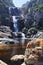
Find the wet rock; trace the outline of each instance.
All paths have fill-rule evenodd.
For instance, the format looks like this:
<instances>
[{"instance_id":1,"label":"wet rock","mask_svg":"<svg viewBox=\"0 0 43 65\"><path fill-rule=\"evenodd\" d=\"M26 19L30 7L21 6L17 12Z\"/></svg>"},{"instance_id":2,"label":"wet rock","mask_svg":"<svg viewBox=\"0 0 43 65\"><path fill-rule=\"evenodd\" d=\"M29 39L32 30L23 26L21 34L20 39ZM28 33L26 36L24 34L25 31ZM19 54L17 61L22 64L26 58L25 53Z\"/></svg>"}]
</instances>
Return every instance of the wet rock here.
<instances>
[{"instance_id":1,"label":"wet rock","mask_svg":"<svg viewBox=\"0 0 43 65\"><path fill-rule=\"evenodd\" d=\"M35 28L33 27L29 29L26 35L27 38L32 38L36 33L37 35L38 30Z\"/></svg>"},{"instance_id":2,"label":"wet rock","mask_svg":"<svg viewBox=\"0 0 43 65\"><path fill-rule=\"evenodd\" d=\"M17 38L17 33L15 32L13 32L13 38Z\"/></svg>"},{"instance_id":3,"label":"wet rock","mask_svg":"<svg viewBox=\"0 0 43 65\"><path fill-rule=\"evenodd\" d=\"M42 38L43 40L43 32L39 31L38 30L37 34L34 35L33 38Z\"/></svg>"},{"instance_id":4,"label":"wet rock","mask_svg":"<svg viewBox=\"0 0 43 65\"><path fill-rule=\"evenodd\" d=\"M13 38L16 39L14 38L24 39L25 38L25 34L21 32L13 32Z\"/></svg>"},{"instance_id":5,"label":"wet rock","mask_svg":"<svg viewBox=\"0 0 43 65\"><path fill-rule=\"evenodd\" d=\"M25 26L22 31L25 35L27 34L28 30Z\"/></svg>"}]
</instances>

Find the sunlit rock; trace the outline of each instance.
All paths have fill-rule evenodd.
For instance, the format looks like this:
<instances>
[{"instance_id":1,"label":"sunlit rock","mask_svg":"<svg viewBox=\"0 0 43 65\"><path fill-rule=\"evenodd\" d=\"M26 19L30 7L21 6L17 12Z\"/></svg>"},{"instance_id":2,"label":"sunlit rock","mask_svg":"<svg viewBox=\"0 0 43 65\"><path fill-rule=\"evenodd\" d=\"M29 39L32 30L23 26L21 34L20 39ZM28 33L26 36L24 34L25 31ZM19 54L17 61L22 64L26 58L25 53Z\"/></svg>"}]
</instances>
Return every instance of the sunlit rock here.
<instances>
[{"instance_id":1,"label":"sunlit rock","mask_svg":"<svg viewBox=\"0 0 43 65\"><path fill-rule=\"evenodd\" d=\"M9 65L1 60L0 61L0 65Z\"/></svg>"},{"instance_id":2,"label":"sunlit rock","mask_svg":"<svg viewBox=\"0 0 43 65\"><path fill-rule=\"evenodd\" d=\"M16 55L12 57L11 60L18 61L19 60L23 60L24 59L24 55Z\"/></svg>"},{"instance_id":3,"label":"sunlit rock","mask_svg":"<svg viewBox=\"0 0 43 65\"><path fill-rule=\"evenodd\" d=\"M43 65L43 39L36 39L31 41L27 44L27 45L25 53L25 57L24 60L27 65L30 64L40 65L41 62L42 64Z\"/></svg>"},{"instance_id":4,"label":"sunlit rock","mask_svg":"<svg viewBox=\"0 0 43 65\"><path fill-rule=\"evenodd\" d=\"M24 62L20 65L26 65L26 63Z\"/></svg>"}]
</instances>

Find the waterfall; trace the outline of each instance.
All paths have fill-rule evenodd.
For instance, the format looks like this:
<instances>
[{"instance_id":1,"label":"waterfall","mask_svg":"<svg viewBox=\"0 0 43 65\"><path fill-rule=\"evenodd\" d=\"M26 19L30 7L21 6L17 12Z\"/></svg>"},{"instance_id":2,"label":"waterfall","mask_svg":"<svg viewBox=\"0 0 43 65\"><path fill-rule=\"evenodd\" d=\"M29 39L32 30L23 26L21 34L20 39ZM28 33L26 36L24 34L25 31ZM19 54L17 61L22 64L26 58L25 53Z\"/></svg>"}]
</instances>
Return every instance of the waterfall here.
<instances>
[{"instance_id":1,"label":"waterfall","mask_svg":"<svg viewBox=\"0 0 43 65\"><path fill-rule=\"evenodd\" d=\"M9 15L12 16L13 21L14 25L13 23L14 28L14 32L18 32L18 26L17 22L16 15L14 15L14 7L9 7Z\"/></svg>"},{"instance_id":2,"label":"waterfall","mask_svg":"<svg viewBox=\"0 0 43 65\"><path fill-rule=\"evenodd\" d=\"M14 7L9 7L9 15L12 16L14 15Z\"/></svg>"},{"instance_id":3,"label":"waterfall","mask_svg":"<svg viewBox=\"0 0 43 65\"><path fill-rule=\"evenodd\" d=\"M17 20L14 15L13 17L12 15L14 26L14 32L18 32L18 27Z\"/></svg>"}]
</instances>

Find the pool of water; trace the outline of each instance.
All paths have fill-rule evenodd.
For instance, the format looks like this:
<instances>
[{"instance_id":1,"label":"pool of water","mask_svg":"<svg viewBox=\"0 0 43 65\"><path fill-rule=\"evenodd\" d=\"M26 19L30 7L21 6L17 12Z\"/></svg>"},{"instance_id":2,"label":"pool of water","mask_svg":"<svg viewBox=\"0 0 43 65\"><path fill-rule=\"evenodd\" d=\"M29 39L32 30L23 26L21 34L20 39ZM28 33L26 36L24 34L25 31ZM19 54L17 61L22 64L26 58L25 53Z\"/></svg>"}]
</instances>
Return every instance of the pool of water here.
<instances>
[{"instance_id":1,"label":"pool of water","mask_svg":"<svg viewBox=\"0 0 43 65\"><path fill-rule=\"evenodd\" d=\"M0 60L1 58L4 59L2 58L9 59L13 56L15 55L24 54L25 52L26 47L27 43L31 40L27 39L23 39L18 38L14 39L16 40L20 43L10 44L8 44L8 47L11 49L7 50L6 49L0 50ZM6 46L7 48L7 45Z\"/></svg>"},{"instance_id":2,"label":"pool of water","mask_svg":"<svg viewBox=\"0 0 43 65\"><path fill-rule=\"evenodd\" d=\"M16 38L15 40L19 41L19 43L17 43L9 45L11 48L10 50L4 51L6 50L0 51L2 54L2 56L0 58L2 60L8 64L9 65L21 65L24 61L25 60L21 61L19 61L15 62L17 61L13 62L11 61L10 58L15 55L24 54L25 52L26 46L28 42L32 40L33 39L24 39ZM39 65L43 65L43 63L38 64L40 63L37 64ZM3 57L3 55L4 55L4 56Z\"/></svg>"}]
</instances>

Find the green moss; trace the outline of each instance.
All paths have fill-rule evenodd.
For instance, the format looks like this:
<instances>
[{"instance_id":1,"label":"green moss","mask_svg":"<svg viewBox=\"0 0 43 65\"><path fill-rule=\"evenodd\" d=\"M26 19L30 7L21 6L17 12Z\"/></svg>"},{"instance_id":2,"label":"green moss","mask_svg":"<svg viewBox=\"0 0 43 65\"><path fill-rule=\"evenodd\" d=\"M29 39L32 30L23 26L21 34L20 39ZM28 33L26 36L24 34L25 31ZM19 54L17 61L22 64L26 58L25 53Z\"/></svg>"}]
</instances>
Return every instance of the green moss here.
<instances>
[{"instance_id":1,"label":"green moss","mask_svg":"<svg viewBox=\"0 0 43 65\"><path fill-rule=\"evenodd\" d=\"M34 7L33 8L34 13L35 12L43 8L43 5L38 5Z\"/></svg>"}]
</instances>

